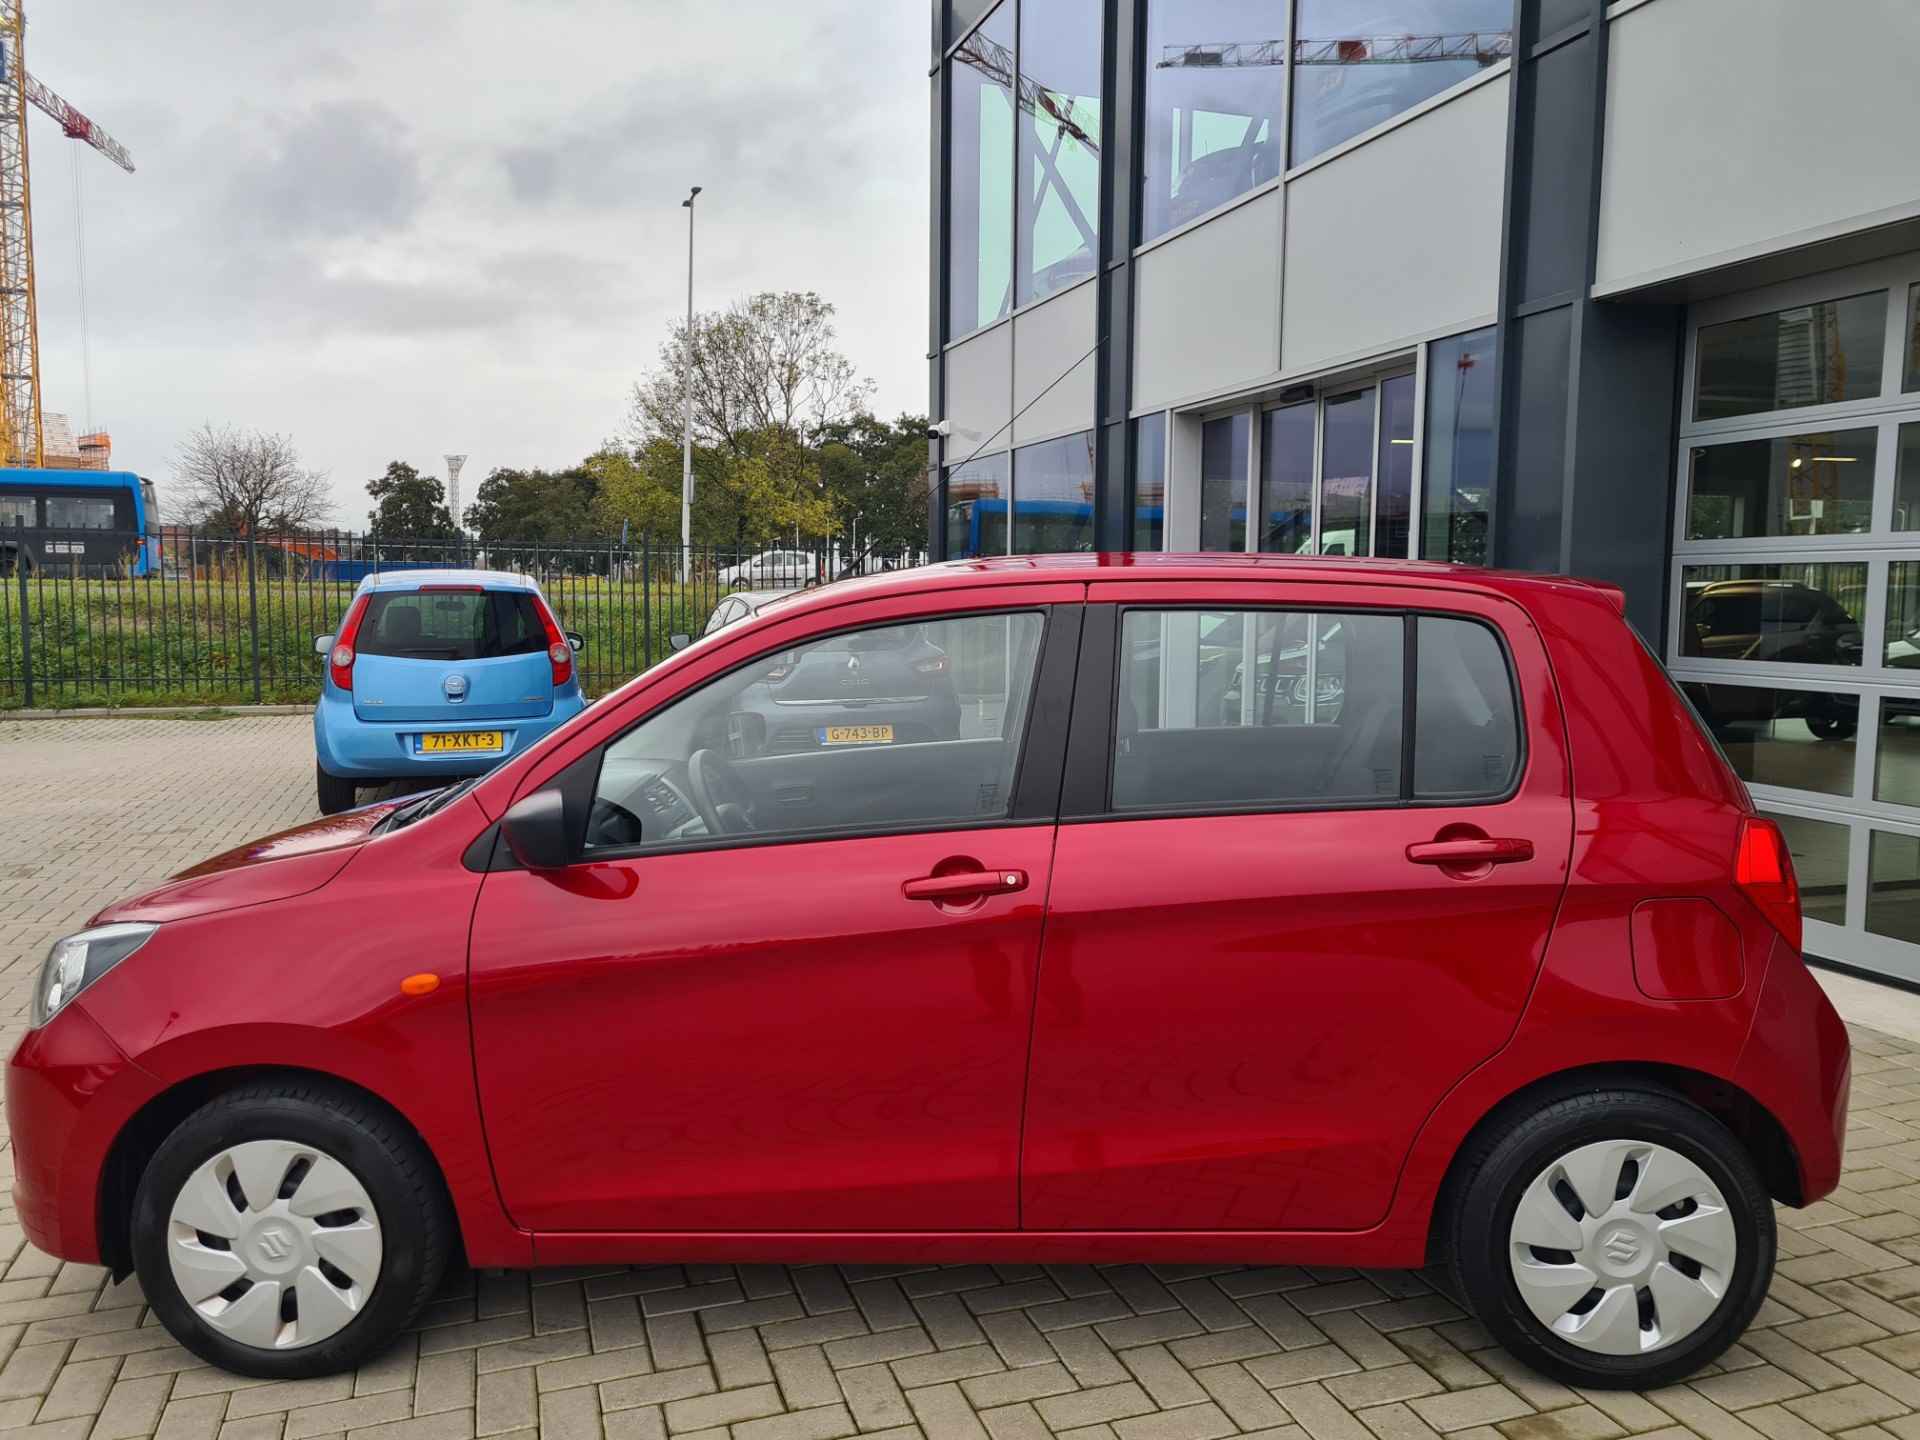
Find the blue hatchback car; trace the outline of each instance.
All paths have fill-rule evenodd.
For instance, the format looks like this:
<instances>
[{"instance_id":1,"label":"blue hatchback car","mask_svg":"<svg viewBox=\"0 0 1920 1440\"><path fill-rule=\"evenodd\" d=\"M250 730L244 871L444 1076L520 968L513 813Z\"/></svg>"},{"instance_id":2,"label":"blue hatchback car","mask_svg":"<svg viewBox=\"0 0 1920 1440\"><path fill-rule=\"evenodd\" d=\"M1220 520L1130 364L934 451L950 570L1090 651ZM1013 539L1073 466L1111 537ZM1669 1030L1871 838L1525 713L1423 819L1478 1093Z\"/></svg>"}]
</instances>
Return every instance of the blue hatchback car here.
<instances>
[{"instance_id":1,"label":"blue hatchback car","mask_svg":"<svg viewBox=\"0 0 1920 1440\"><path fill-rule=\"evenodd\" d=\"M491 571L446 569L388 572L362 581L336 634L316 638L316 650L327 657L321 695L314 716L317 797L321 813L332 814L353 807L356 788L416 777L456 778L483 772L535 742L586 708L575 661L581 637L562 632L537 584L523 576Z\"/></svg>"}]
</instances>

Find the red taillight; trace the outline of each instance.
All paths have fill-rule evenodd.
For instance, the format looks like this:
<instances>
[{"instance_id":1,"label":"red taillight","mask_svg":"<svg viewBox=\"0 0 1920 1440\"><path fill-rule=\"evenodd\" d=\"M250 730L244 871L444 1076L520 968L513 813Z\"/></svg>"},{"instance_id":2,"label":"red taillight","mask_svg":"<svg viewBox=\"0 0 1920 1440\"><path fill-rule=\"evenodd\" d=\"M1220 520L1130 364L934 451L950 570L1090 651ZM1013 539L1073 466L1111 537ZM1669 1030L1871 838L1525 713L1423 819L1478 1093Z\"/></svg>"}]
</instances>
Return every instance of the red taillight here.
<instances>
[{"instance_id":1,"label":"red taillight","mask_svg":"<svg viewBox=\"0 0 1920 1440\"><path fill-rule=\"evenodd\" d=\"M338 689L350 691L352 687L352 669L355 658L354 646L358 630L369 604L370 594L362 593L352 602L335 636L335 642L329 657L330 676Z\"/></svg>"},{"instance_id":2,"label":"red taillight","mask_svg":"<svg viewBox=\"0 0 1920 1440\"><path fill-rule=\"evenodd\" d=\"M1777 825L1765 819L1749 816L1742 822L1735 862L1735 883L1782 936L1798 951L1802 942L1802 916L1797 880L1785 837Z\"/></svg>"},{"instance_id":3,"label":"red taillight","mask_svg":"<svg viewBox=\"0 0 1920 1440\"><path fill-rule=\"evenodd\" d=\"M547 651L552 671L552 684L557 688L567 683L573 672L573 652L550 610L542 600L536 602L548 642Z\"/></svg>"}]
</instances>

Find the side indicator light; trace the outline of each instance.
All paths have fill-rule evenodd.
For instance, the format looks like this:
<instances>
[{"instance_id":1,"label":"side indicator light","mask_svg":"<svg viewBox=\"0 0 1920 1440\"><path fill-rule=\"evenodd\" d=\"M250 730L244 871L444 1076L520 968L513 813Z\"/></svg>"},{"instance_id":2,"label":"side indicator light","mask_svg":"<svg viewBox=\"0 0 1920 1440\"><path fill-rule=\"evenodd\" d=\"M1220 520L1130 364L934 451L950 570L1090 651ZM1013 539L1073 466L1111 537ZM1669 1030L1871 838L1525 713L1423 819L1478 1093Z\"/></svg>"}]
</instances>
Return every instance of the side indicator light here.
<instances>
[{"instance_id":1,"label":"side indicator light","mask_svg":"<svg viewBox=\"0 0 1920 1440\"><path fill-rule=\"evenodd\" d=\"M440 986L440 976L432 973L420 973L408 977L401 982L400 989L404 995L417 997L430 994Z\"/></svg>"}]
</instances>

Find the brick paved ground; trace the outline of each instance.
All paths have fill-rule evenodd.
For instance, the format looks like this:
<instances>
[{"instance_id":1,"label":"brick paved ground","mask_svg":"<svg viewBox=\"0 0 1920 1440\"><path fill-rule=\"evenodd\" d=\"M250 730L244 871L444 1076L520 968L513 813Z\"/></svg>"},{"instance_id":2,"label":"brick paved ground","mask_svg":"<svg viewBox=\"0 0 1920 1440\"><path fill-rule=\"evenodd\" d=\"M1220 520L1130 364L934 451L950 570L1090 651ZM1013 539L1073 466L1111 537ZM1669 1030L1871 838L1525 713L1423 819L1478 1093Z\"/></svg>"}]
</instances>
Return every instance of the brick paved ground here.
<instances>
[{"instance_id":1,"label":"brick paved ground","mask_svg":"<svg viewBox=\"0 0 1920 1440\"><path fill-rule=\"evenodd\" d=\"M199 1366L152 1322L134 1281L114 1287L94 1268L61 1265L26 1248L9 1209L0 1212L0 1430L47 1437L288 1440L345 1432L394 1440L527 1432L631 1440L827 1440L856 1434L905 1440L1201 1440L1249 1433L1284 1440L1540 1437L1920 1437L1920 1048L1857 1030L1853 1132L1845 1188L1808 1212L1783 1211L1781 1275L1754 1328L1716 1372L1650 1395L1580 1393L1543 1381L1506 1359L1425 1274L1202 1267L659 1267L453 1278L416 1333L358 1375L291 1384L251 1383ZM0 722L0 1032L9 1048L23 1023L27 978L48 942L106 901L229 844L308 816L312 800L308 723L296 717L214 721Z\"/></svg>"}]
</instances>

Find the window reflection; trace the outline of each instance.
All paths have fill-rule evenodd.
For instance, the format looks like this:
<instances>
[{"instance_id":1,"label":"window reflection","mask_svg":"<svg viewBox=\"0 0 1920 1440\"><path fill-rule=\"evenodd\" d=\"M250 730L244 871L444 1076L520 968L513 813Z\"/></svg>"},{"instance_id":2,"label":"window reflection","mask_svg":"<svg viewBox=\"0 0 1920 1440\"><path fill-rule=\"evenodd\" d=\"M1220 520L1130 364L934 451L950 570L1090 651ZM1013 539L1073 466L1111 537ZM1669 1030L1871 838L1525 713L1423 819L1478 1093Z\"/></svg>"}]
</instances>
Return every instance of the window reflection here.
<instances>
[{"instance_id":1,"label":"window reflection","mask_svg":"<svg viewBox=\"0 0 1920 1440\"><path fill-rule=\"evenodd\" d=\"M1682 687L1741 778L1752 783L1840 795L1852 795L1859 699L1856 695L1689 681Z\"/></svg>"},{"instance_id":2,"label":"window reflection","mask_svg":"<svg viewBox=\"0 0 1920 1440\"><path fill-rule=\"evenodd\" d=\"M1860 618L1864 610L1868 566L1859 562L1787 565L1687 566L1683 573L1685 607L1681 627L1681 653L1687 657L1751 662L1860 666L1863 660Z\"/></svg>"},{"instance_id":3,"label":"window reflection","mask_svg":"<svg viewBox=\"0 0 1920 1440\"><path fill-rule=\"evenodd\" d=\"M1889 564L1884 641L1884 662L1888 667L1903 670L1920 670L1920 561L1897 561Z\"/></svg>"},{"instance_id":4,"label":"window reflection","mask_svg":"<svg viewBox=\"0 0 1920 1440\"><path fill-rule=\"evenodd\" d=\"M1164 549L1164 529L1166 472L1167 415L1161 412L1134 420L1134 447L1132 549L1137 552L1157 552Z\"/></svg>"},{"instance_id":5,"label":"window reflection","mask_svg":"<svg viewBox=\"0 0 1920 1440\"><path fill-rule=\"evenodd\" d=\"M1251 418L1247 412L1242 412L1205 423L1202 434L1200 550L1243 552L1246 548L1246 499L1248 480Z\"/></svg>"},{"instance_id":6,"label":"window reflection","mask_svg":"<svg viewBox=\"0 0 1920 1440\"><path fill-rule=\"evenodd\" d=\"M1424 457L1422 556L1480 566L1488 562L1487 541L1494 483L1494 417L1497 394L1495 332L1492 328L1434 342L1429 348L1426 441Z\"/></svg>"},{"instance_id":7,"label":"window reflection","mask_svg":"<svg viewBox=\"0 0 1920 1440\"><path fill-rule=\"evenodd\" d=\"M1907 391L1920 390L1920 282L1910 287L1908 299L1906 360L1903 389Z\"/></svg>"},{"instance_id":8,"label":"window reflection","mask_svg":"<svg viewBox=\"0 0 1920 1440\"><path fill-rule=\"evenodd\" d=\"M1712 539L1864 533L1870 528L1877 432L1868 428L1694 447L1691 453L1691 486L1688 515L1688 539Z\"/></svg>"},{"instance_id":9,"label":"window reflection","mask_svg":"<svg viewBox=\"0 0 1920 1440\"><path fill-rule=\"evenodd\" d=\"M1025 304L1045 297L1095 273L1098 252L1102 34L1102 0L1024 0L1021 7L1018 235L1019 263L1018 303Z\"/></svg>"},{"instance_id":10,"label":"window reflection","mask_svg":"<svg viewBox=\"0 0 1920 1440\"><path fill-rule=\"evenodd\" d=\"M1321 461L1319 554L1363 557L1371 553L1370 509L1374 416L1374 391L1370 389L1328 399L1323 403Z\"/></svg>"},{"instance_id":11,"label":"window reflection","mask_svg":"<svg viewBox=\"0 0 1920 1440\"><path fill-rule=\"evenodd\" d=\"M1780 827L1786 839L1798 880L1804 918L1838 925L1845 924L1849 861L1849 828L1840 824L1765 811L1761 812Z\"/></svg>"},{"instance_id":12,"label":"window reflection","mask_svg":"<svg viewBox=\"0 0 1920 1440\"><path fill-rule=\"evenodd\" d=\"M1507 0L1380 0L1358 7L1349 0L1297 0L1294 47L1293 164L1300 164L1511 56L1512 4Z\"/></svg>"},{"instance_id":13,"label":"window reflection","mask_svg":"<svg viewBox=\"0 0 1920 1440\"><path fill-rule=\"evenodd\" d=\"M1920 695L1887 691L1881 695L1875 766L1874 799L1887 803L1920 806Z\"/></svg>"},{"instance_id":14,"label":"window reflection","mask_svg":"<svg viewBox=\"0 0 1920 1440\"><path fill-rule=\"evenodd\" d=\"M1277 177L1281 170L1280 137L1285 88L1285 14L1276 0L1149 0L1144 66L1145 124L1140 186L1140 241L1153 239Z\"/></svg>"},{"instance_id":15,"label":"window reflection","mask_svg":"<svg viewBox=\"0 0 1920 1440\"><path fill-rule=\"evenodd\" d=\"M1015 450L1013 468L1015 510L1012 551L1023 554L1079 552L1092 550L1094 467L1094 435L1089 431Z\"/></svg>"},{"instance_id":16,"label":"window reflection","mask_svg":"<svg viewBox=\"0 0 1920 1440\"><path fill-rule=\"evenodd\" d=\"M1415 378L1411 374L1383 379L1380 388L1380 416L1376 473L1375 524L1375 554L1401 559L1409 555L1414 447L1414 418Z\"/></svg>"},{"instance_id":17,"label":"window reflection","mask_svg":"<svg viewBox=\"0 0 1920 1440\"><path fill-rule=\"evenodd\" d=\"M1866 928L1869 932L1904 941L1920 942L1920 838L1875 829L1870 836L1869 887L1866 908Z\"/></svg>"},{"instance_id":18,"label":"window reflection","mask_svg":"<svg viewBox=\"0 0 1920 1440\"><path fill-rule=\"evenodd\" d=\"M1891 527L1896 530L1920 530L1920 421L1900 425L1896 461L1896 484Z\"/></svg>"},{"instance_id":19,"label":"window reflection","mask_svg":"<svg viewBox=\"0 0 1920 1440\"><path fill-rule=\"evenodd\" d=\"M1007 553L1009 541L1008 524L1009 456L1004 452L949 469L946 478L946 557L952 559Z\"/></svg>"},{"instance_id":20,"label":"window reflection","mask_svg":"<svg viewBox=\"0 0 1920 1440\"><path fill-rule=\"evenodd\" d=\"M1007 0L954 52L950 64L950 164L947 211L950 254L949 339L958 339L1010 313L1013 292L1014 114L1012 101L1014 4Z\"/></svg>"},{"instance_id":21,"label":"window reflection","mask_svg":"<svg viewBox=\"0 0 1920 1440\"><path fill-rule=\"evenodd\" d=\"M1267 411L1263 417L1262 458L1262 515L1261 550L1274 553L1306 553L1311 551L1315 419L1317 403L1308 402Z\"/></svg>"},{"instance_id":22,"label":"window reflection","mask_svg":"<svg viewBox=\"0 0 1920 1440\"><path fill-rule=\"evenodd\" d=\"M1881 291L1701 327L1698 331L1694 419L1707 420L1812 405L1871 398L1880 394L1888 293Z\"/></svg>"}]
</instances>

